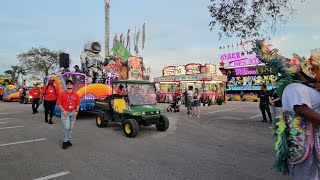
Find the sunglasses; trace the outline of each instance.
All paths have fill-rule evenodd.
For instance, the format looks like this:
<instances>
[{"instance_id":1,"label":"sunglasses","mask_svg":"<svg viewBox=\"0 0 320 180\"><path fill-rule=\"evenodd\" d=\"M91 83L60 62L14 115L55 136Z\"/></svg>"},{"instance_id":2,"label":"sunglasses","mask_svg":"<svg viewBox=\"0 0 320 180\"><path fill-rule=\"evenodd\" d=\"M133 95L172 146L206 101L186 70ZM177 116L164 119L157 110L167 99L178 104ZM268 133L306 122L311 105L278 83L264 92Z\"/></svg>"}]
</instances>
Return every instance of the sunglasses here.
<instances>
[{"instance_id":1,"label":"sunglasses","mask_svg":"<svg viewBox=\"0 0 320 180\"><path fill-rule=\"evenodd\" d=\"M68 83L65 85L75 85L72 83Z\"/></svg>"}]
</instances>

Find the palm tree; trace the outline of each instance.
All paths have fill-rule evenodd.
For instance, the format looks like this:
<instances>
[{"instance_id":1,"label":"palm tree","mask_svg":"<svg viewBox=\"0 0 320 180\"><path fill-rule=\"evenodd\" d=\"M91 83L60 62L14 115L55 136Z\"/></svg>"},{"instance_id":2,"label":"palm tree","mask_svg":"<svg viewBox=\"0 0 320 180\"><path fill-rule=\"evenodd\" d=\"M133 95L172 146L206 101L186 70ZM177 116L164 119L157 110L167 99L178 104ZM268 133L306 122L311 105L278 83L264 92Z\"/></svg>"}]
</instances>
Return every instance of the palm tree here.
<instances>
[{"instance_id":1,"label":"palm tree","mask_svg":"<svg viewBox=\"0 0 320 180\"><path fill-rule=\"evenodd\" d=\"M4 75L5 74L11 77L11 78L13 82L17 82L18 76L21 72L22 75L27 75L26 71L24 67L19 65L15 65L17 66L11 66L11 70L8 70L4 71Z\"/></svg>"}]
</instances>

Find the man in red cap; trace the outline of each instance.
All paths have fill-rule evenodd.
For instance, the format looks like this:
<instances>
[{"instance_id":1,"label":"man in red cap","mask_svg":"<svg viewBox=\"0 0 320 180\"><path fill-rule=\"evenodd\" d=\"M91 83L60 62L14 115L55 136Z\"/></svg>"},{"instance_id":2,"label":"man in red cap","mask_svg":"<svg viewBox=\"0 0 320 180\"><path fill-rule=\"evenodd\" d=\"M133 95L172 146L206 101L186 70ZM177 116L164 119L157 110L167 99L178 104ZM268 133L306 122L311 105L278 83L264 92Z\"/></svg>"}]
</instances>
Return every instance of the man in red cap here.
<instances>
[{"instance_id":1,"label":"man in red cap","mask_svg":"<svg viewBox=\"0 0 320 180\"><path fill-rule=\"evenodd\" d=\"M39 104L39 102L41 93L38 87L37 88L37 83L34 83L34 85L32 89L30 90L29 91L29 96L33 97L32 98L32 106L33 114L38 113L37 108L38 110Z\"/></svg>"},{"instance_id":2,"label":"man in red cap","mask_svg":"<svg viewBox=\"0 0 320 180\"><path fill-rule=\"evenodd\" d=\"M67 80L66 82L67 90L60 93L57 101L57 105L58 105L61 111L61 119L63 126L63 135L62 142L63 140L62 148L65 149L72 145L70 141L73 127L79 111L80 105L80 99L78 95L78 94L73 91L74 84L72 80Z\"/></svg>"},{"instance_id":3,"label":"man in red cap","mask_svg":"<svg viewBox=\"0 0 320 180\"><path fill-rule=\"evenodd\" d=\"M45 116L45 121L46 123L49 122L49 124L53 124L52 119L54 113L54 109L57 101L59 92L59 88L54 86L54 80L51 76L48 83L48 85L45 85L42 90L42 94L40 97L40 105L42 102L42 100L44 100ZM50 112L50 118L48 122L48 115Z\"/></svg>"}]
</instances>

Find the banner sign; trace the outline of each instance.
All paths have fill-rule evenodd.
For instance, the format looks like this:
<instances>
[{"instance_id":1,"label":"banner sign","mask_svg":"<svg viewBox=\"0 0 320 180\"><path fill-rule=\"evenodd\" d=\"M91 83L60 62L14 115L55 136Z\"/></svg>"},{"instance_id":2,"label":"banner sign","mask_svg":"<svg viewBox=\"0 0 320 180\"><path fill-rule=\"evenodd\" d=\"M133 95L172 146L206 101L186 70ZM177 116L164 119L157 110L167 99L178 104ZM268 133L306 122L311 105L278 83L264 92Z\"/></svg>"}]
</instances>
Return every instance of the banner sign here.
<instances>
[{"instance_id":1,"label":"banner sign","mask_svg":"<svg viewBox=\"0 0 320 180\"><path fill-rule=\"evenodd\" d=\"M198 76L196 75L183 75L179 76L176 76L175 79L177 81L197 81L198 80Z\"/></svg>"},{"instance_id":2,"label":"banner sign","mask_svg":"<svg viewBox=\"0 0 320 180\"><path fill-rule=\"evenodd\" d=\"M237 76L246 75L252 75L256 74L256 69L241 68L237 68L236 70L235 68L235 73Z\"/></svg>"},{"instance_id":3,"label":"banner sign","mask_svg":"<svg viewBox=\"0 0 320 180\"><path fill-rule=\"evenodd\" d=\"M142 63L143 61L141 57L130 57L128 60L128 70L129 68L128 76L128 80L142 80L143 73L142 72Z\"/></svg>"},{"instance_id":4,"label":"banner sign","mask_svg":"<svg viewBox=\"0 0 320 180\"><path fill-rule=\"evenodd\" d=\"M115 45L113 47L111 51L124 61L127 61L130 55L130 52L122 45L120 41L117 40Z\"/></svg>"},{"instance_id":5,"label":"banner sign","mask_svg":"<svg viewBox=\"0 0 320 180\"><path fill-rule=\"evenodd\" d=\"M176 74L176 67L174 66L170 66L163 69L163 76L175 76Z\"/></svg>"},{"instance_id":6,"label":"banner sign","mask_svg":"<svg viewBox=\"0 0 320 180\"><path fill-rule=\"evenodd\" d=\"M157 77L159 78L154 78L154 82L173 82L175 79L175 77Z\"/></svg>"},{"instance_id":7,"label":"banner sign","mask_svg":"<svg viewBox=\"0 0 320 180\"><path fill-rule=\"evenodd\" d=\"M269 67L258 67L256 70L257 74L272 74L273 72L271 68Z\"/></svg>"},{"instance_id":8,"label":"banner sign","mask_svg":"<svg viewBox=\"0 0 320 180\"><path fill-rule=\"evenodd\" d=\"M185 75L186 73L186 71L185 66L180 65L176 67L176 74L177 76L181 75Z\"/></svg>"},{"instance_id":9,"label":"banner sign","mask_svg":"<svg viewBox=\"0 0 320 180\"><path fill-rule=\"evenodd\" d=\"M219 57L221 64L224 64L224 67L235 67L252 65L256 65L260 64L260 60L253 54L249 54L245 55L245 53L241 52L233 52L235 53L223 54L219 56Z\"/></svg>"},{"instance_id":10,"label":"banner sign","mask_svg":"<svg viewBox=\"0 0 320 180\"><path fill-rule=\"evenodd\" d=\"M185 66L187 76L189 73L189 75L192 74L200 74L201 72L201 65L199 64L189 64Z\"/></svg>"},{"instance_id":11,"label":"banner sign","mask_svg":"<svg viewBox=\"0 0 320 180\"><path fill-rule=\"evenodd\" d=\"M212 64L208 64L204 67L206 67L206 73L216 74L216 66Z\"/></svg>"}]
</instances>

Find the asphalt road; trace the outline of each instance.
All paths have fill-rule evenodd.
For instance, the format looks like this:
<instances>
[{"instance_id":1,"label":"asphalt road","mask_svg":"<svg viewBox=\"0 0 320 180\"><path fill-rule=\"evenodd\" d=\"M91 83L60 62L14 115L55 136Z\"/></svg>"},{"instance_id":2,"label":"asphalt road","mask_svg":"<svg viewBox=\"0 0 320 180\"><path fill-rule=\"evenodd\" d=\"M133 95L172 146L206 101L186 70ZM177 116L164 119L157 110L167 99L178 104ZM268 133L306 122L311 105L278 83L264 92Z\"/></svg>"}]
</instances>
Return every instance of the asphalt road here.
<instances>
[{"instance_id":1,"label":"asphalt road","mask_svg":"<svg viewBox=\"0 0 320 180\"><path fill-rule=\"evenodd\" d=\"M143 127L137 137L132 139L125 137L120 126L113 124L106 128L98 128L95 123L95 114L88 113L79 115L74 128L72 140L73 146L64 151L61 147L62 128L59 117L54 117L54 125L45 124L43 110L33 116L31 112L31 105L20 104L16 102L8 103L0 102L0 180L32 179L43 178L86 180L117 179L161 180L166 179L228 179L249 179L289 179L271 169L274 158L274 143L272 130L268 129L269 123L260 123L261 118L257 103L242 102L229 102L221 106L201 107L202 115L200 119L194 117L190 118L185 115L185 111L178 113L166 113L170 121L170 128L165 132L158 132L154 126L148 127ZM167 107L166 103L159 106Z\"/></svg>"}]
</instances>

